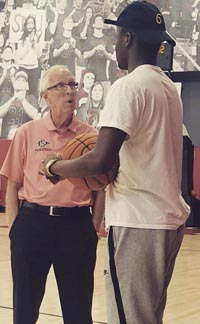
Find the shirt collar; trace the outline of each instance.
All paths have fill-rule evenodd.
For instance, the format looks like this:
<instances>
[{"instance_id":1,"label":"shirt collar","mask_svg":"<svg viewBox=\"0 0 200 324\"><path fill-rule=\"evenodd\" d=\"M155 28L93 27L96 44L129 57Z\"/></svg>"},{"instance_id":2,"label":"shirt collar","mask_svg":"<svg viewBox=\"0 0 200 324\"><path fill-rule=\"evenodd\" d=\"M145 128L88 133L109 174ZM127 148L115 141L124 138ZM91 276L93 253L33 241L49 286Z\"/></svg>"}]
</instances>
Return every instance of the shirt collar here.
<instances>
[{"instance_id":1,"label":"shirt collar","mask_svg":"<svg viewBox=\"0 0 200 324\"><path fill-rule=\"evenodd\" d=\"M77 129L77 125L78 121L76 117L74 116L73 116L71 124L64 129L61 130L56 128L52 121L50 111L44 116L44 122L46 126L49 131L55 131L64 133L68 131L70 131L74 133L76 133Z\"/></svg>"}]
</instances>

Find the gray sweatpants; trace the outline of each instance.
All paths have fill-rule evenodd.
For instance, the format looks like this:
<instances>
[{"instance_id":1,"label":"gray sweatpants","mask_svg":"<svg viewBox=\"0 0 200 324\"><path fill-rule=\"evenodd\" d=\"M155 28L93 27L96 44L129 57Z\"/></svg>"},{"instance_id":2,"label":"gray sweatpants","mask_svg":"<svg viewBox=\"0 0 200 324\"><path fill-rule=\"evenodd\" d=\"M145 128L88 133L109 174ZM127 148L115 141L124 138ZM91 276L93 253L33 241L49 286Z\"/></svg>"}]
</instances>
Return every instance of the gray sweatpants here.
<instances>
[{"instance_id":1,"label":"gray sweatpants","mask_svg":"<svg viewBox=\"0 0 200 324\"><path fill-rule=\"evenodd\" d=\"M116 272L119 284L126 321L127 324L161 324L164 310L166 302L167 290L173 271L176 257L182 242L184 230L184 225L175 230L159 230L139 229L119 227L112 227L114 248L114 257L116 268ZM107 308L108 324L122 324L119 319L114 290L110 272L109 255L109 249L107 249L105 264L105 284L107 303ZM109 232L108 243L112 237Z\"/></svg>"}]
</instances>

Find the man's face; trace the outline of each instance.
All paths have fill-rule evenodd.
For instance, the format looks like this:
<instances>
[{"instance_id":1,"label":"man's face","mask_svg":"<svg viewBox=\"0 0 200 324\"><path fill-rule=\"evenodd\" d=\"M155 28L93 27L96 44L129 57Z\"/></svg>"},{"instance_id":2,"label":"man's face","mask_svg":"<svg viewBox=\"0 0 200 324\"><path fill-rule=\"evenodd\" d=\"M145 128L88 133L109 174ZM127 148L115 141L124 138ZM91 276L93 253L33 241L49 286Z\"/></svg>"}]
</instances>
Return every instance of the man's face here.
<instances>
[{"instance_id":1,"label":"man's face","mask_svg":"<svg viewBox=\"0 0 200 324\"><path fill-rule=\"evenodd\" d=\"M2 55L3 61L10 61L12 59L13 55L12 49L10 47L6 47L8 48L5 48Z\"/></svg>"},{"instance_id":2,"label":"man's face","mask_svg":"<svg viewBox=\"0 0 200 324\"><path fill-rule=\"evenodd\" d=\"M81 8L83 0L75 0L75 4L77 8Z\"/></svg>"},{"instance_id":3,"label":"man's face","mask_svg":"<svg viewBox=\"0 0 200 324\"><path fill-rule=\"evenodd\" d=\"M102 17L101 16L97 16L95 19L94 23L94 27L97 29L103 29L104 22Z\"/></svg>"},{"instance_id":4,"label":"man's face","mask_svg":"<svg viewBox=\"0 0 200 324\"><path fill-rule=\"evenodd\" d=\"M116 50L116 56L119 68L123 70L127 70L128 69L127 52L127 51L124 45L123 46L125 39L126 35L121 33L121 27L117 27L117 31L116 36L117 38L115 52Z\"/></svg>"},{"instance_id":5,"label":"man's face","mask_svg":"<svg viewBox=\"0 0 200 324\"><path fill-rule=\"evenodd\" d=\"M85 85L89 87L91 87L93 85L95 78L94 74L89 72L85 74L84 77L84 81L83 79L84 85Z\"/></svg>"},{"instance_id":6,"label":"man's face","mask_svg":"<svg viewBox=\"0 0 200 324\"><path fill-rule=\"evenodd\" d=\"M27 88L27 80L23 77L17 77L17 79L15 81L14 85L14 89L17 91L25 91Z\"/></svg>"},{"instance_id":7,"label":"man's face","mask_svg":"<svg viewBox=\"0 0 200 324\"><path fill-rule=\"evenodd\" d=\"M73 25L73 21L72 18L68 17L70 18L65 19L63 23L63 30L68 31L72 31L74 23Z\"/></svg>"},{"instance_id":8,"label":"man's face","mask_svg":"<svg viewBox=\"0 0 200 324\"><path fill-rule=\"evenodd\" d=\"M71 86L67 86L61 89L55 88L54 88L47 90L46 89L43 93L44 98L48 104L52 112L58 113L62 113L67 116L72 114L74 112L76 103L76 96L77 90L70 87ZM66 70L61 68L57 68L50 72L49 73L48 81L46 87L47 88L53 86L57 84L62 83L68 84L69 82L74 81L74 77L73 76L70 72Z\"/></svg>"},{"instance_id":9,"label":"man's face","mask_svg":"<svg viewBox=\"0 0 200 324\"><path fill-rule=\"evenodd\" d=\"M46 0L39 0L38 3L38 8L44 8L45 4L46 4Z\"/></svg>"},{"instance_id":10,"label":"man's face","mask_svg":"<svg viewBox=\"0 0 200 324\"><path fill-rule=\"evenodd\" d=\"M66 0L59 0L58 2L58 6L61 10L65 10L67 5L67 4Z\"/></svg>"}]
</instances>

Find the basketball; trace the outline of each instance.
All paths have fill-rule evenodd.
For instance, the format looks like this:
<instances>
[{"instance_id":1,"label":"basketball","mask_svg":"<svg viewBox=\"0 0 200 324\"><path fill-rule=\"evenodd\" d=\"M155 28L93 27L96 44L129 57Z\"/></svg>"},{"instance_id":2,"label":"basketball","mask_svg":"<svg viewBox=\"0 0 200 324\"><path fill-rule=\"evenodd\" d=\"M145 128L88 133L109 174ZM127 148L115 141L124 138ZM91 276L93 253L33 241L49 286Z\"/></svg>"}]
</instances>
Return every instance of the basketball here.
<instances>
[{"instance_id":1,"label":"basketball","mask_svg":"<svg viewBox=\"0 0 200 324\"><path fill-rule=\"evenodd\" d=\"M91 151L95 147L97 138L97 134L93 133L85 133L76 136L71 140L68 143L64 149L62 156L62 160L72 160L81 156ZM89 189L93 191L97 191L105 188L109 183L113 182L117 175L118 171L119 163L119 159L117 159L111 170L105 174L82 178L68 178L69 181L76 186L84 190L88 190Z\"/></svg>"}]
</instances>

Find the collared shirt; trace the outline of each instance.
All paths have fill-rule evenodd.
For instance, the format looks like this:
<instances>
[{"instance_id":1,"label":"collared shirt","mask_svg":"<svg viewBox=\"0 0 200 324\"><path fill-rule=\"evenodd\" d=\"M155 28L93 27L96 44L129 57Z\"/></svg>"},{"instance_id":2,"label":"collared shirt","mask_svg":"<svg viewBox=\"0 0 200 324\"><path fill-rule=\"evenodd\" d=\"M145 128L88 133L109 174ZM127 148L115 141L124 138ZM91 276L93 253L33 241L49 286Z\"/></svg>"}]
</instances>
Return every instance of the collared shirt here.
<instances>
[{"instance_id":1,"label":"collared shirt","mask_svg":"<svg viewBox=\"0 0 200 324\"><path fill-rule=\"evenodd\" d=\"M45 159L48 154L62 153L66 145L75 135L92 132L93 133L97 131L89 125L83 123L74 117L70 125L63 130L60 130L55 127L51 119L50 112L45 117L41 119L28 122L22 125L16 132L9 149L8 153L1 169L0 174L17 183L19 188L18 196L20 200L26 200L43 205L48 205L67 207L91 205L92 199L91 190L84 191L70 183L67 179L54 185L44 177L38 174L39 169L41 165L41 161Z\"/></svg>"}]
</instances>

